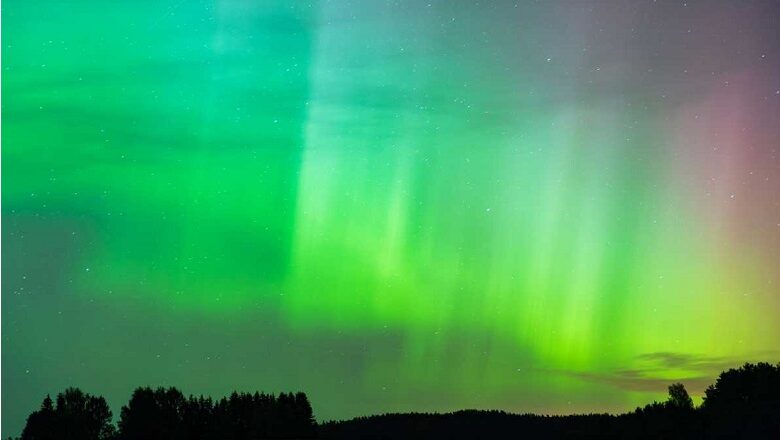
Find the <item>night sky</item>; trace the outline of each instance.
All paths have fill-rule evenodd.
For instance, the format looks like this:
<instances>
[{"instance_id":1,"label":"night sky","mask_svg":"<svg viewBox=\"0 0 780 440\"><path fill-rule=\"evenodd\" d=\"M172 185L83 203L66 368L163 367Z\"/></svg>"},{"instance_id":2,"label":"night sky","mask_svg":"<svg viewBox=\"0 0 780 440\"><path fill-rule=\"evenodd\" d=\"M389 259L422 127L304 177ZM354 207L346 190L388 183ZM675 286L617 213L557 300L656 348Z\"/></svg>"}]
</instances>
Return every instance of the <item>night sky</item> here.
<instances>
[{"instance_id":1,"label":"night sky","mask_svg":"<svg viewBox=\"0 0 780 440\"><path fill-rule=\"evenodd\" d=\"M222 396L233 390L306 391L319 421L390 411L443 411L464 408L496 408L544 413L623 411L662 397L669 383L680 380L697 396L721 370L750 360L780 361L780 9L773 1L386 1L6 0L2 10L2 436L16 435L45 395L72 385L107 398L116 415L137 385L175 385L187 393Z\"/></svg>"}]
</instances>

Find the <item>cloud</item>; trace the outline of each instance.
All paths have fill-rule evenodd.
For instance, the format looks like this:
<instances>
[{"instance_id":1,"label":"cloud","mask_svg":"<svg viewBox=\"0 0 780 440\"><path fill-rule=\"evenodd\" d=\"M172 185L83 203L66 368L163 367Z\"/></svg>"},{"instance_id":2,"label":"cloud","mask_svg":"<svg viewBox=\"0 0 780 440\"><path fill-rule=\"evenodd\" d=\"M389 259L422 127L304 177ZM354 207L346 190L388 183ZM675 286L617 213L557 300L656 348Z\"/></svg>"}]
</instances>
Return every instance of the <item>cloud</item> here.
<instances>
[{"instance_id":1,"label":"cloud","mask_svg":"<svg viewBox=\"0 0 780 440\"><path fill-rule=\"evenodd\" d=\"M619 370L603 373L591 373L567 371L562 373L572 377L578 378L586 381L604 384L612 386L629 391L652 392L662 392L672 383L682 382L690 390L697 393L702 392L707 386L713 382L715 376L692 375L683 377L667 378L658 377L647 374L646 370L638 369L631 369L629 370Z\"/></svg>"},{"instance_id":2,"label":"cloud","mask_svg":"<svg viewBox=\"0 0 780 440\"><path fill-rule=\"evenodd\" d=\"M632 364L637 366L631 368L611 370L597 373L566 370L554 370L559 373L586 381L603 384L629 391L652 392L663 392L672 383L683 383L689 391L695 394L700 394L709 386L722 371L740 366L746 362L745 358L710 356L694 354L667 352L655 352L637 355ZM780 355L780 351L764 351L750 356L752 362L765 359L777 359Z\"/></svg>"}]
</instances>

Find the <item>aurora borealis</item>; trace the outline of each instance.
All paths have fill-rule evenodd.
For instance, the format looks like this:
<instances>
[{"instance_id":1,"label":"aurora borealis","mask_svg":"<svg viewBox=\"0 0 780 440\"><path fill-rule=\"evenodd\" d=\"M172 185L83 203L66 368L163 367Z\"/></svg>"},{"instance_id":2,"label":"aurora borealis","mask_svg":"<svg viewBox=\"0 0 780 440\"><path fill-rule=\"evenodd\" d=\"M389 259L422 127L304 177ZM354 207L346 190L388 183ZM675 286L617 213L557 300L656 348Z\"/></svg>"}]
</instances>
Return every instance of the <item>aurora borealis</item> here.
<instances>
[{"instance_id":1,"label":"aurora borealis","mask_svg":"<svg viewBox=\"0 0 780 440\"><path fill-rule=\"evenodd\" d=\"M361 1L277 2L244 0L104 2L7 0L2 9L2 436L16 435L43 395L74 385L107 398L115 414L136 385L176 385L186 393L222 395L233 390L307 391L320 421L390 411L440 411L477 407L555 413L627 410L662 396L669 381L682 380L696 396L720 370L748 360L780 360L780 8L767 1L645 1L477 2Z\"/></svg>"}]
</instances>

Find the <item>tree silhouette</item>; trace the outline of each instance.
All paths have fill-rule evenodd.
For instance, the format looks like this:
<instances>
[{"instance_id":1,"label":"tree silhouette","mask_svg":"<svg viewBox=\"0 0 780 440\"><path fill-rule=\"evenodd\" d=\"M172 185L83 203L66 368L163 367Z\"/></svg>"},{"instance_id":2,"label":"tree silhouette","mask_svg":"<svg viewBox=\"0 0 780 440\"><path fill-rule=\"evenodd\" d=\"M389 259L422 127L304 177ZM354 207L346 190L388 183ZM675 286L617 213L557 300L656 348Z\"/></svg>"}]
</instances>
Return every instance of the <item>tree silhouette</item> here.
<instances>
[{"instance_id":1,"label":"tree silhouette","mask_svg":"<svg viewBox=\"0 0 780 440\"><path fill-rule=\"evenodd\" d=\"M114 437L115 431L111 421L112 414L104 398L87 394L76 388L69 388L56 396L56 407L52 406L52 399L47 395L43 401L40 410L31 414L21 436L21 440L46 440L50 439L71 440L108 440Z\"/></svg>"},{"instance_id":2,"label":"tree silhouette","mask_svg":"<svg viewBox=\"0 0 780 440\"><path fill-rule=\"evenodd\" d=\"M40 410L34 412L28 417L26 425L22 433L21 438L25 440L46 440L58 438L56 430L56 424L52 400L48 394L43 401Z\"/></svg>"},{"instance_id":3,"label":"tree silhouette","mask_svg":"<svg viewBox=\"0 0 780 440\"><path fill-rule=\"evenodd\" d=\"M202 414L192 414L188 409L187 401L182 393L175 388L160 388L153 390L148 387L142 387L134 391L128 404L122 407L118 424L119 430L119 436L121 440L140 440L169 439L173 440L186 438L187 424L194 424L193 418L202 417ZM185 422L185 416L192 418Z\"/></svg>"},{"instance_id":4,"label":"tree silhouette","mask_svg":"<svg viewBox=\"0 0 780 440\"><path fill-rule=\"evenodd\" d=\"M127 405L122 408L119 423L119 440L171 440L187 439L220 440L224 439L245 440L268 438L313 438L316 434L316 425L311 407L305 394L282 393L277 396L255 392L254 394L233 392L230 396L214 402L209 398L191 396L187 399L175 388L159 388L155 390L148 388L136 388Z\"/></svg>"},{"instance_id":5,"label":"tree silhouette","mask_svg":"<svg viewBox=\"0 0 780 440\"><path fill-rule=\"evenodd\" d=\"M738 369L731 369L720 374L715 383L706 389L702 408L714 412L752 409L761 405L777 406L780 400L780 364L776 366L766 363L751 364L747 363Z\"/></svg>"},{"instance_id":6,"label":"tree silhouette","mask_svg":"<svg viewBox=\"0 0 780 440\"><path fill-rule=\"evenodd\" d=\"M294 395L294 424L297 428L297 436L301 438L306 438L313 437L316 431L316 420L315 420L312 407L305 393L299 392Z\"/></svg>"},{"instance_id":7,"label":"tree silhouette","mask_svg":"<svg viewBox=\"0 0 780 440\"><path fill-rule=\"evenodd\" d=\"M677 383L668 386L669 398L666 402L667 406L679 410L693 410L694 408L693 401L682 383Z\"/></svg>"},{"instance_id":8,"label":"tree silhouette","mask_svg":"<svg viewBox=\"0 0 780 440\"><path fill-rule=\"evenodd\" d=\"M720 374L716 382L706 389L702 409L707 418L707 431L714 433L718 433L724 437L767 438L780 438L780 363L776 366L766 363L746 364L737 369L731 369Z\"/></svg>"}]
</instances>

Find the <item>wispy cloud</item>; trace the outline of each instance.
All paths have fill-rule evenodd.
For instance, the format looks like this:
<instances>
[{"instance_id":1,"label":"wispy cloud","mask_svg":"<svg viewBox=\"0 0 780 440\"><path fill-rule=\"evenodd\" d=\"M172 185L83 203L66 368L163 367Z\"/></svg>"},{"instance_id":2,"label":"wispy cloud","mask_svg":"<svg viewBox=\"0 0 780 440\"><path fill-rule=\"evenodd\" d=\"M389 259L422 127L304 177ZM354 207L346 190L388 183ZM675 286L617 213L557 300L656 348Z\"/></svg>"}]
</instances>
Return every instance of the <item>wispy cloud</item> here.
<instances>
[{"instance_id":1,"label":"wispy cloud","mask_svg":"<svg viewBox=\"0 0 780 440\"><path fill-rule=\"evenodd\" d=\"M635 357L631 368L615 369L597 373L566 370L555 370L556 372L587 381L604 384L631 391L652 392L663 392L669 384L679 382L684 384L689 391L696 394L703 393L707 386L712 384L721 371L740 366L747 361L757 362L763 360L770 361L780 359L780 351L768 351L754 354L748 358L725 357L669 352L658 352L642 354Z\"/></svg>"}]
</instances>

